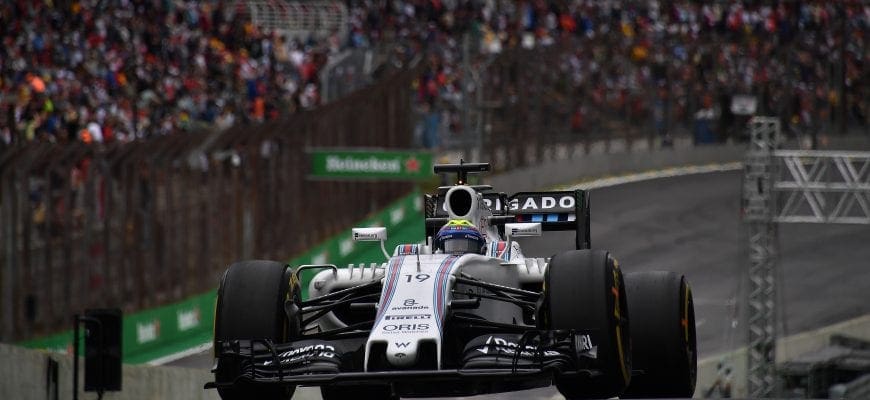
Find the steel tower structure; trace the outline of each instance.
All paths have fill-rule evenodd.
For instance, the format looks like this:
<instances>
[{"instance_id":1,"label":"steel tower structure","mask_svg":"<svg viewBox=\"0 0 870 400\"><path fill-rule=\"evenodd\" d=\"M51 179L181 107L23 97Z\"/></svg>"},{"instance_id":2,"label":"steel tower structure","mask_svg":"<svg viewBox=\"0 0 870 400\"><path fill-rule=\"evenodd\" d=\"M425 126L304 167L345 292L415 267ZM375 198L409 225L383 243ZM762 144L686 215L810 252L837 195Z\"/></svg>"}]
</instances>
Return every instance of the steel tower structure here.
<instances>
[{"instance_id":1,"label":"steel tower structure","mask_svg":"<svg viewBox=\"0 0 870 400\"><path fill-rule=\"evenodd\" d=\"M779 119L767 117L755 117L750 120L750 146L745 157L743 189L743 216L748 229L749 286L748 291L748 338L747 397L756 398L771 397L776 389L775 359L776 339L776 269L778 253L777 242L779 223L829 223L870 224L870 152L790 150L778 150L780 139Z\"/></svg>"}]
</instances>

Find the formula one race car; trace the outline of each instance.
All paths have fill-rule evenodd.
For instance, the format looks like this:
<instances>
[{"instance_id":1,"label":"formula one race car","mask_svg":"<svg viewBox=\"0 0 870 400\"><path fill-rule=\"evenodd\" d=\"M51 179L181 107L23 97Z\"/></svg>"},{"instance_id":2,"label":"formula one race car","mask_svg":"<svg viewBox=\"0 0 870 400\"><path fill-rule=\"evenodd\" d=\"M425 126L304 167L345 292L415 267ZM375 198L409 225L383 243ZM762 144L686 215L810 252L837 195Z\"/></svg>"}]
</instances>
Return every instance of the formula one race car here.
<instances>
[{"instance_id":1,"label":"formula one race car","mask_svg":"<svg viewBox=\"0 0 870 400\"><path fill-rule=\"evenodd\" d=\"M519 193L509 197L486 186L466 184L468 174L489 170L489 164L436 164L435 173L456 173L457 183L425 197L426 243L399 245L384 264L367 266L304 265L293 268L273 261L245 261L232 264L221 279L216 308L214 337L215 381L206 384L206 388L217 388L222 399L289 399L297 386L319 386L324 399L393 399L401 397L461 396L529 389L554 384L566 398L692 397L696 376L696 345L693 299L686 278L670 272L622 273L615 258L606 251L589 249L589 193L582 191ZM575 248L546 258L526 258L515 238L540 235L553 230L575 230ZM385 228L354 228L353 240L382 242L387 238ZM309 299L300 299L300 272L317 271L309 285Z\"/></svg>"}]
</instances>

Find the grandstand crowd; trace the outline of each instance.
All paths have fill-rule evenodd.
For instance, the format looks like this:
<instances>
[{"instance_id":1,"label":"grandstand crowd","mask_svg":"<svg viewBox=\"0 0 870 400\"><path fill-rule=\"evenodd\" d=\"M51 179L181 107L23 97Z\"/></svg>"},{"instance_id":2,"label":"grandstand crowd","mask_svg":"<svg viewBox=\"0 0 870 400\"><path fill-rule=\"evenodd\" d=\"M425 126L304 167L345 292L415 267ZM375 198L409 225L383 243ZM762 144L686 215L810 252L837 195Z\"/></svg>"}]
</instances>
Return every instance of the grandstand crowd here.
<instances>
[{"instance_id":1,"label":"grandstand crowd","mask_svg":"<svg viewBox=\"0 0 870 400\"><path fill-rule=\"evenodd\" d=\"M689 121L708 114L724 120L727 112L718 106L723 96L748 93L758 95L761 108L782 117L786 123L820 128L845 101L847 122L866 128L870 109L866 96L868 85L870 5L859 1L683 1L541 0L519 1L479 0L348 0L349 22L346 36L317 40L261 29L251 20L242 1L129 0L0 1L0 146L35 140L55 142L122 142L202 128L222 129L240 122L253 123L319 106L319 73L333 55L351 48L388 48L393 57L408 60L420 54L428 66L415 85L416 102L427 109L462 102L463 33L475 38L474 56L482 60L515 48L540 48L572 43L560 66L577 94L582 97L571 117L571 126L578 131L599 112L618 117L643 114L660 129L667 130L668 121ZM456 113L438 114L432 123L461 131ZM438 137L424 141L428 147L438 146Z\"/></svg>"}]
</instances>

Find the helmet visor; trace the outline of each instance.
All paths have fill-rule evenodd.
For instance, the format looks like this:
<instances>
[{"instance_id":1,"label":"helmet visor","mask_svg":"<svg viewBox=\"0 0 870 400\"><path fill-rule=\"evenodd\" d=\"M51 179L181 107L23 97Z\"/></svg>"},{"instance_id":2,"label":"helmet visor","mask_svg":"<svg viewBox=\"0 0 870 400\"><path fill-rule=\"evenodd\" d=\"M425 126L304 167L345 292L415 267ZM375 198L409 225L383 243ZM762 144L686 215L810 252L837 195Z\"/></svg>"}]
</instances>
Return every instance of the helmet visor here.
<instances>
[{"instance_id":1,"label":"helmet visor","mask_svg":"<svg viewBox=\"0 0 870 400\"><path fill-rule=\"evenodd\" d=\"M455 254L476 253L480 253L481 248L476 240L462 239L448 239L443 241L443 249L444 253Z\"/></svg>"}]
</instances>

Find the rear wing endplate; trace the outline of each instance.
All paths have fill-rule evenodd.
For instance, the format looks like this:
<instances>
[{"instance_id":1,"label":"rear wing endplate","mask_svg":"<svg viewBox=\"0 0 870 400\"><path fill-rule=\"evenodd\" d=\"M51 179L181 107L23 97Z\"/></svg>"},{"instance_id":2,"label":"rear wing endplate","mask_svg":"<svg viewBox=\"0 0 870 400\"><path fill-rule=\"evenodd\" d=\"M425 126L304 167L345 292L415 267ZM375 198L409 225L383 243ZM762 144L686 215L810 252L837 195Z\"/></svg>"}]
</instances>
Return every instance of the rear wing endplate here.
<instances>
[{"instance_id":1,"label":"rear wing endplate","mask_svg":"<svg viewBox=\"0 0 870 400\"><path fill-rule=\"evenodd\" d=\"M572 191L530 192L519 192L509 198L508 214L515 216L515 222L540 222L544 231L576 231L575 245L576 249L587 249L591 248L590 227L590 205L588 192L584 190L576 190Z\"/></svg>"}]
</instances>

